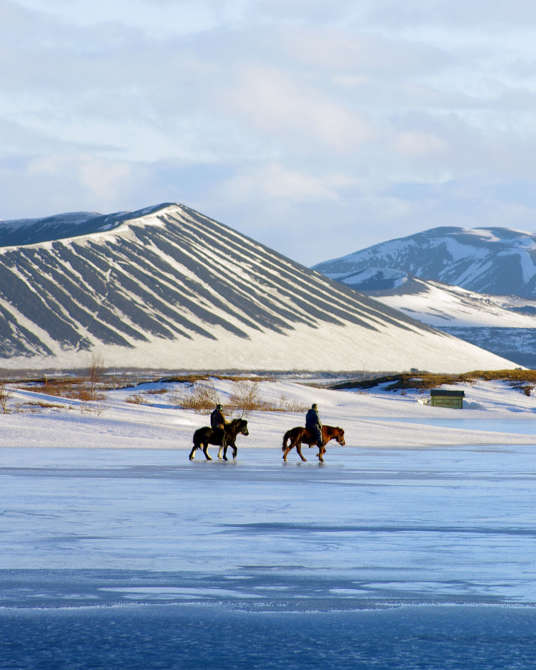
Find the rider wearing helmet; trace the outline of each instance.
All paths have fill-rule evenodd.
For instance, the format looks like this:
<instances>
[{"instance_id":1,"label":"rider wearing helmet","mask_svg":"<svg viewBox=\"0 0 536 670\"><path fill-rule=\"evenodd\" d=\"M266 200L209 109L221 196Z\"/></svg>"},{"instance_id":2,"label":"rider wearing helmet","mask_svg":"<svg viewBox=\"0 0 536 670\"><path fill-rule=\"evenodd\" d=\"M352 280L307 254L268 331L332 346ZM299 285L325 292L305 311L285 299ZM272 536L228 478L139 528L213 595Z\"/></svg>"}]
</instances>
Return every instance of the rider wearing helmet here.
<instances>
[{"instance_id":1,"label":"rider wearing helmet","mask_svg":"<svg viewBox=\"0 0 536 670\"><path fill-rule=\"evenodd\" d=\"M322 424L319 417L317 404L313 403L311 407L308 411L306 415L306 427L312 434L315 439L317 444L319 448L323 448L322 428Z\"/></svg>"}]
</instances>

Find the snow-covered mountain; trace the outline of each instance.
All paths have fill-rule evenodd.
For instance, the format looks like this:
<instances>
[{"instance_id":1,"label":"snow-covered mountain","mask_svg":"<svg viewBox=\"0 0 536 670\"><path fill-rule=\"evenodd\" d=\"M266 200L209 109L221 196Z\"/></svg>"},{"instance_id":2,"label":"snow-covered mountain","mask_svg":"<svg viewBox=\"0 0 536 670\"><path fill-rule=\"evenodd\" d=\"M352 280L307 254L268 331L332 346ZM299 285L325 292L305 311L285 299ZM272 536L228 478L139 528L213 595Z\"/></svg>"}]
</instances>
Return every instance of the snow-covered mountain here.
<instances>
[{"instance_id":1,"label":"snow-covered mountain","mask_svg":"<svg viewBox=\"0 0 536 670\"><path fill-rule=\"evenodd\" d=\"M536 367L536 305L527 300L503 296L484 295L458 287L415 278L408 278L396 288L374 291L373 296L384 304L402 311L408 315L426 324L454 335L527 367Z\"/></svg>"},{"instance_id":2,"label":"snow-covered mountain","mask_svg":"<svg viewBox=\"0 0 536 670\"><path fill-rule=\"evenodd\" d=\"M536 297L536 235L503 228L483 228L467 229L456 227L439 227L406 237L390 240L336 259L325 261L314 268L329 277L343 282L358 290L382 290L399 286L407 276L429 279L483 293L497 295L517 295L523 297Z\"/></svg>"},{"instance_id":3,"label":"snow-covered mountain","mask_svg":"<svg viewBox=\"0 0 536 670\"><path fill-rule=\"evenodd\" d=\"M172 369L359 370L395 370L415 368L448 371L514 366L511 362L418 323L404 315L296 263L217 222L183 205L166 204L139 211L102 216L94 213L78 213L40 219L0 222L0 279L0 368L82 367L96 355L108 366L149 367Z\"/></svg>"},{"instance_id":4,"label":"snow-covered mountain","mask_svg":"<svg viewBox=\"0 0 536 670\"><path fill-rule=\"evenodd\" d=\"M409 278L396 288L375 291L371 294L381 302L435 328L452 327L464 328L485 327L536 328L536 315L513 310L509 308L510 302L498 296L485 295L459 287L446 285L439 282L414 278Z\"/></svg>"}]
</instances>

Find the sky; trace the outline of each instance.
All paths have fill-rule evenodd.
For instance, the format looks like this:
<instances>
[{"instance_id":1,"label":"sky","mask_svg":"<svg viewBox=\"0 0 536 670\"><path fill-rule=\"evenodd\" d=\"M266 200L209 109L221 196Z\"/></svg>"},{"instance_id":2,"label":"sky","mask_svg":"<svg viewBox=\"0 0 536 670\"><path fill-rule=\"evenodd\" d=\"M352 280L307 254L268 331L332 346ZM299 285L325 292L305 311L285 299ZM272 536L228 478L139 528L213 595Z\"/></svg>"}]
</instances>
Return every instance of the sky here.
<instances>
[{"instance_id":1,"label":"sky","mask_svg":"<svg viewBox=\"0 0 536 670\"><path fill-rule=\"evenodd\" d=\"M0 219L38 217L68 211L107 212L137 209L162 202L182 202L308 266L381 242L438 226L500 226L536 232L536 44L534 40L536 5L532 0L359 0L49 0L0 0Z\"/></svg>"}]
</instances>

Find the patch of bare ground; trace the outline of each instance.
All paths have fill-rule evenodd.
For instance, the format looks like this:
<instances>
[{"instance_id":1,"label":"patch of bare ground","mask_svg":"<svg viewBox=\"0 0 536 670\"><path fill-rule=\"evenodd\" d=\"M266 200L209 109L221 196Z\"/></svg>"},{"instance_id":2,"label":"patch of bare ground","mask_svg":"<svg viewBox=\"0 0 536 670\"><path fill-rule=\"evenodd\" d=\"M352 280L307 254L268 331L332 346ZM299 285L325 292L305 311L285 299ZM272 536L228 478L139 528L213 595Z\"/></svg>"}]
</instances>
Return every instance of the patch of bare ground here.
<instances>
[{"instance_id":1,"label":"patch of bare ground","mask_svg":"<svg viewBox=\"0 0 536 670\"><path fill-rule=\"evenodd\" d=\"M44 409L57 410L70 410L74 409L70 406L56 403L52 403L44 401L30 401L24 403L18 404L15 409L15 412L19 413L30 412L38 412Z\"/></svg>"},{"instance_id":2,"label":"patch of bare ground","mask_svg":"<svg viewBox=\"0 0 536 670\"><path fill-rule=\"evenodd\" d=\"M478 370L460 374L434 373L423 372L415 373L402 373L361 380L351 380L330 385L329 388L338 390L351 389L371 389L381 384L386 391L397 391L413 389L425 391L445 384L472 383L479 381L505 381L513 388L518 390L526 395L530 396L536 386L536 370L524 369L509 370L484 371Z\"/></svg>"}]
</instances>

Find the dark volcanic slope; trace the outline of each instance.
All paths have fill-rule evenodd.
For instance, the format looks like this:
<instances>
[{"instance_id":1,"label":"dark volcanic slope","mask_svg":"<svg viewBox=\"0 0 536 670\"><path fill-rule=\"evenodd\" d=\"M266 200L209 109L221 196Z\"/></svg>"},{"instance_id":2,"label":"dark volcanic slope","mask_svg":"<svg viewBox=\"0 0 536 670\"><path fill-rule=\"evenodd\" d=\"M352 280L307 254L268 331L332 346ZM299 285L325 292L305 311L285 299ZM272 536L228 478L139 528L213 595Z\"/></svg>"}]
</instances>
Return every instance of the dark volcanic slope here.
<instances>
[{"instance_id":1,"label":"dark volcanic slope","mask_svg":"<svg viewBox=\"0 0 536 670\"><path fill-rule=\"evenodd\" d=\"M399 363L406 367L419 351L440 361L442 348L452 349L452 338L440 335L393 310L328 279L186 207L177 205L163 205L130 214L103 216L76 214L70 223L65 215L39 221L2 223L11 231L0 238L7 242L17 239L32 240L30 230L36 234L38 243L0 248L0 356L5 360L26 358L61 361L72 363L75 352L103 351L109 363L146 366L202 368L221 363L218 367L255 367L292 368L297 361L312 361L311 368L330 369L326 362L332 361L336 369L363 367L363 361L385 361L385 368L392 368L393 341L400 343ZM479 350L458 352L459 361Z\"/></svg>"}]
</instances>

